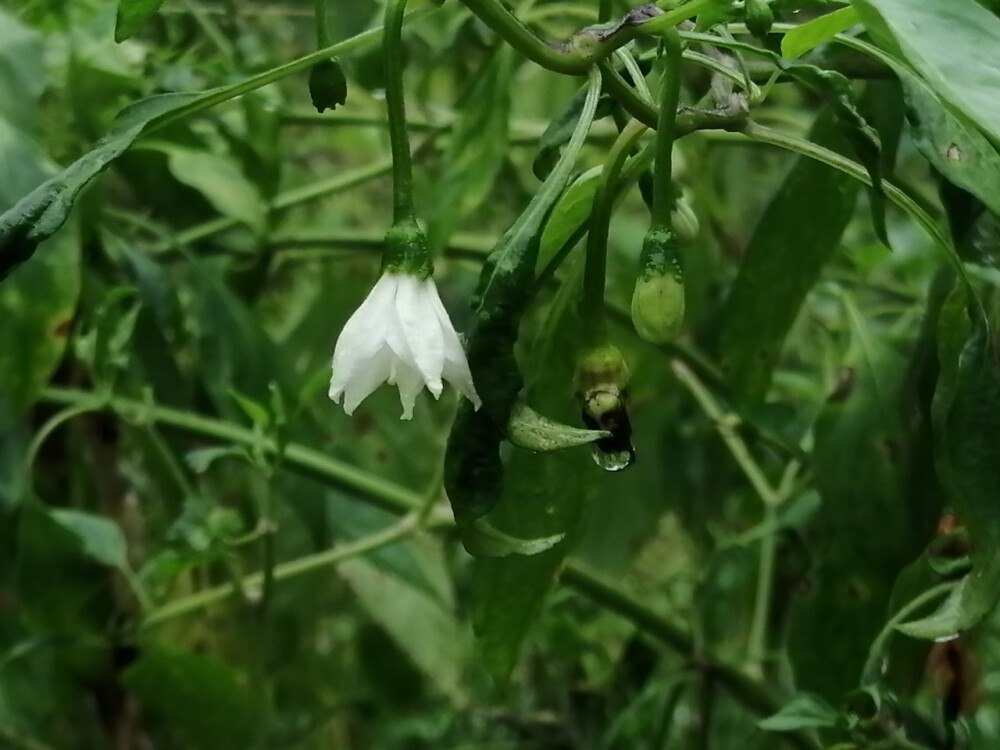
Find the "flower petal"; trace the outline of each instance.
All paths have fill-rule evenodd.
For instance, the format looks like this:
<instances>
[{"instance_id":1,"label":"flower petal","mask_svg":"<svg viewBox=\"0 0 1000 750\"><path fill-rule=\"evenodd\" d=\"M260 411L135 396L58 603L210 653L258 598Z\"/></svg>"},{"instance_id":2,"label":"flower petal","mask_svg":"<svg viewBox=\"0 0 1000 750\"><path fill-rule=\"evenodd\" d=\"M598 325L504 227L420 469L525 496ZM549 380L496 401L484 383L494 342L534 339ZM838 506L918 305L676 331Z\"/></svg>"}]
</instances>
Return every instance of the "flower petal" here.
<instances>
[{"instance_id":1,"label":"flower petal","mask_svg":"<svg viewBox=\"0 0 1000 750\"><path fill-rule=\"evenodd\" d=\"M434 301L438 299L436 287L432 279L421 280L413 276L403 275L399 280L395 307L399 329L405 339L408 356L394 347L400 357L408 360L421 374L424 382L435 397L439 397L443 388L441 377L444 365L444 341L438 319L434 311Z\"/></svg>"},{"instance_id":2,"label":"flower petal","mask_svg":"<svg viewBox=\"0 0 1000 750\"><path fill-rule=\"evenodd\" d=\"M421 372L415 367L400 359L394 359L394 368L391 378L399 389L400 400L403 411L401 415L401 420L408 420L412 419L416 397L424 387L424 378Z\"/></svg>"},{"instance_id":3,"label":"flower petal","mask_svg":"<svg viewBox=\"0 0 1000 750\"><path fill-rule=\"evenodd\" d=\"M347 321L336 343L332 364L332 373L329 390L329 397L336 402L346 393L345 410L349 413L386 378L389 371L389 361L383 361L384 356L392 356L385 344L387 330L394 303L396 287L394 278L384 274L363 302ZM387 354L381 353L384 347Z\"/></svg>"},{"instance_id":4,"label":"flower petal","mask_svg":"<svg viewBox=\"0 0 1000 750\"><path fill-rule=\"evenodd\" d=\"M450 384L471 401L477 411L481 406L481 400L476 390L463 346L438 295L435 294L434 312L439 322L444 342L445 358L443 370L443 376Z\"/></svg>"},{"instance_id":5,"label":"flower petal","mask_svg":"<svg viewBox=\"0 0 1000 750\"><path fill-rule=\"evenodd\" d=\"M373 356L368 358L347 383L344 392L344 410L350 416L361 402L390 377L392 366L395 358L390 348L384 344Z\"/></svg>"}]
</instances>

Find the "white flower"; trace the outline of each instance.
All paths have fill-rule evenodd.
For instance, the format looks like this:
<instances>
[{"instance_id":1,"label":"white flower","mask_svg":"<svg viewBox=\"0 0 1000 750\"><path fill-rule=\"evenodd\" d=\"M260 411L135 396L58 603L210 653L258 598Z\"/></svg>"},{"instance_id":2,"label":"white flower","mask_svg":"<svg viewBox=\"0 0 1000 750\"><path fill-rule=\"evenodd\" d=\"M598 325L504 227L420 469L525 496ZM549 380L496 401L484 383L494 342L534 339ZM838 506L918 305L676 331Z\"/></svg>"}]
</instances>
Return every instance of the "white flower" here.
<instances>
[{"instance_id":1,"label":"white flower","mask_svg":"<svg viewBox=\"0 0 1000 750\"><path fill-rule=\"evenodd\" d=\"M416 396L425 385L437 399L443 390L442 377L479 407L481 402L476 392L464 350L439 296L433 279L388 271L383 274L366 299L346 323L337 341L333 358L329 397L337 403L344 396L344 409L349 414L383 382L398 385L403 410L402 419L411 419Z\"/></svg>"}]
</instances>

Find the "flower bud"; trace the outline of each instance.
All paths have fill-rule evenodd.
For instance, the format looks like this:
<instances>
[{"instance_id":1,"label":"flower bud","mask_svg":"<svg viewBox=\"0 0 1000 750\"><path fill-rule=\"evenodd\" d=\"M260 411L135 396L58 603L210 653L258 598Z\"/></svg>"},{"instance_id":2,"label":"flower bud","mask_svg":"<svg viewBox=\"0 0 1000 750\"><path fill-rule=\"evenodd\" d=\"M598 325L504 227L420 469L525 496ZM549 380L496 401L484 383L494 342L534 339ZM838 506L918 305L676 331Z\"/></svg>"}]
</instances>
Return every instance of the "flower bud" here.
<instances>
[{"instance_id":1,"label":"flower bud","mask_svg":"<svg viewBox=\"0 0 1000 750\"><path fill-rule=\"evenodd\" d=\"M698 218L684 198L681 197L677 199L675 207L671 215L671 225L680 243L687 245L694 243L697 239L700 231L700 226Z\"/></svg>"},{"instance_id":2,"label":"flower bud","mask_svg":"<svg viewBox=\"0 0 1000 750\"><path fill-rule=\"evenodd\" d=\"M774 19L773 12L770 6L770 0L745 0L745 20L747 28L755 37L762 38L767 36L770 32Z\"/></svg>"},{"instance_id":3,"label":"flower bud","mask_svg":"<svg viewBox=\"0 0 1000 750\"><path fill-rule=\"evenodd\" d=\"M592 454L596 463L607 471L616 471L626 468L634 461L635 452L631 442L631 427L627 411L629 371L621 352L612 345L605 345L585 351L578 359L574 379L576 394L582 406L582 420L589 429L610 431L611 436L594 441Z\"/></svg>"},{"instance_id":4,"label":"flower bud","mask_svg":"<svg viewBox=\"0 0 1000 750\"><path fill-rule=\"evenodd\" d=\"M682 264L677 236L668 228L653 228L647 234L643 243L640 274L634 289L631 305L631 314L634 327L640 337L649 342L657 344L669 342L675 338L683 324L685 309L685 295Z\"/></svg>"}]
</instances>

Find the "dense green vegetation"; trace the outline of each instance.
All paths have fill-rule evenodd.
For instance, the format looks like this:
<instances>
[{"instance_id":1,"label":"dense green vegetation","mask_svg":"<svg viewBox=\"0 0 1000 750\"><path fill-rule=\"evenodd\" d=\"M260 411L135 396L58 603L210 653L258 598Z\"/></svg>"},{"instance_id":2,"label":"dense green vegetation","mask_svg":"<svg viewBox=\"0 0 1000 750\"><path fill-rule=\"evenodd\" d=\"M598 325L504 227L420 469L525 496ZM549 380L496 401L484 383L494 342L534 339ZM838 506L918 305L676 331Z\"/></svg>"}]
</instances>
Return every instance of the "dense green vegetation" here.
<instances>
[{"instance_id":1,"label":"dense green vegetation","mask_svg":"<svg viewBox=\"0 0 1000 750\"><path fill-rule=\"evenodd\" d=\"M0 10L0 747L23 750L514 749L994 748L1000 739L1000 251L1000 8L992 0L593 0L71 0L18 0Z\"/></svg>"}]
</instances>

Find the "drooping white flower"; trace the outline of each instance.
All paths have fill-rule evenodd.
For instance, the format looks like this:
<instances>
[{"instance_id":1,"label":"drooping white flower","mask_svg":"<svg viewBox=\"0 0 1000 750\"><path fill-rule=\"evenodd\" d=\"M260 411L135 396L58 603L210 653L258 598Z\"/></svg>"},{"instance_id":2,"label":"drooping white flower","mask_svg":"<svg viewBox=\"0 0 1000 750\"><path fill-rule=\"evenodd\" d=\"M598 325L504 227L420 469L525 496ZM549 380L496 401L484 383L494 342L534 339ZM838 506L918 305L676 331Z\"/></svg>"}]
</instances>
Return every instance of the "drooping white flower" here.
<instances>
[{"instance_id":1,"label":"drooping white flower","mask_svg":"<svg viewBox=\"0 0 1000 750\"><path fill-rule=\"evenodd\" d=\"M349 414L384 381L398 386L403 410L401 419L411 419L416 397L424 386L438 399L443 389L443 378L472 401L477 410L481 403L474 385L464 350L438 294L433 278L386 271L361 305L347 321L337 341L333 358L329 397L337 403L343 394L343 408Z\"/></svg>"}]
</instances>

